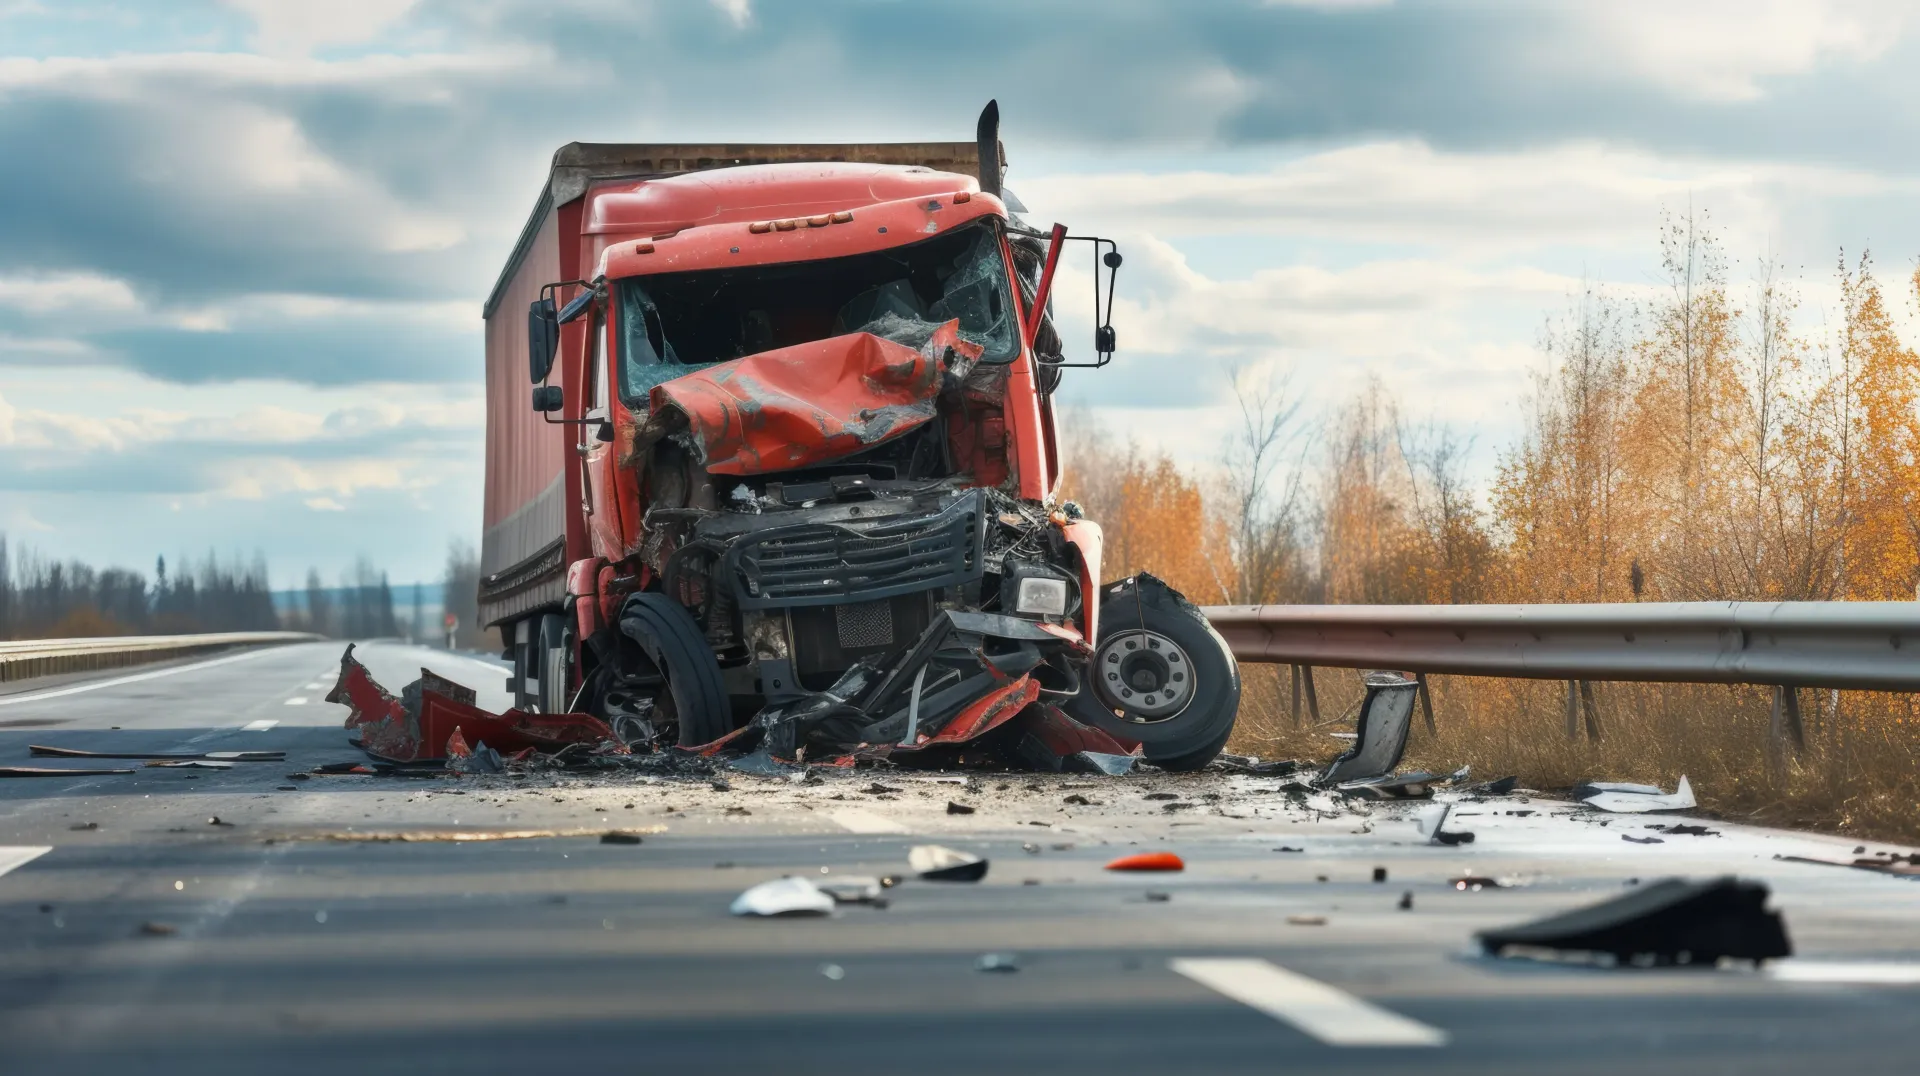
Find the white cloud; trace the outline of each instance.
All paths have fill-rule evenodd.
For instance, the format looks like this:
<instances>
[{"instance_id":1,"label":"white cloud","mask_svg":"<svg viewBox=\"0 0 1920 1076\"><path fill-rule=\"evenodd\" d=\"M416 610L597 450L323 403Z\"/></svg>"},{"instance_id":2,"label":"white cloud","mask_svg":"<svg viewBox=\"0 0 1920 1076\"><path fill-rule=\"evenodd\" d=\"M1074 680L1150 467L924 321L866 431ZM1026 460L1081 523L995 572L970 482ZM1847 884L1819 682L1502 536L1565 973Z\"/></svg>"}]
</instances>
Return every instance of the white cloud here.
<instances>
[{"instance_id":1,"label":"white cloud","mask_svg":"<svg viewBox=\"0 0 1920 1076\"><path fill-rule=\"evenodd\" d=\"M1763 97L1765 79L1806 73L1825 61L1859 62L1882 56L1915 16L1909 0L1608 0L1574 7L1575 22L1591 32L1579 46L1588 62L1624 63L1639 74L1679 93L1712 101L1749 101Z\"/></svg>"},{"instance_id":2,"label":"white cloud","mask_svg":"<svg viewBox=\"0 0 1920 1076\"><path fill-rule=\"evenodd\" d=\"M1025 202L1062 219L1116 222L1164 236L1290 234L1372 243L1435 244L1482 253L1560 245L1640 248L1662 209L1710 205L1720 226L1756 236L1777 231L1784 203L1793 199L1920 193L1920 184L1908 178L1813 166L1678 159L1592 143L1579 143L1500 153L1447 153L1415 141L1379 141L1331 149L1250 171L1119 172L1038 176L1018 184Z\"/></svg>"},{"instance_id":3,"label":"white cloud","mask_svg":"<svg viewBox=\"0 0 1920 1076\"><path fill-rule=\"evenodd\" d=\"M751 0L711 0L712 5L728 19L736 29L743 29L753 22L753 14Z\"/></svg>"},{"instance_id":4,"label":"white cloud","mask_svg":"<svg viewBox=\"0 0 1920 1076\"><path fill-rule=\"evenodd\" d=\"M226 4L253 18L256 28L253 43L262 53L303 55L324 46L357 44L374 39L416 6L417 0L225 0Z\"/></svg>"},{"instance_id":5,"label":"white cloud","mask_svg":"<svg viewBox=\"0 0 1920 1076\"><path fill-rule=\"evenodd\" d=\"M125 312L139 309L141 305L133 290L125 281L89 272L47 272L0 275L0 306L34 314L44 314L84 310L92 314Z\"/></svg>"}]
</instances>

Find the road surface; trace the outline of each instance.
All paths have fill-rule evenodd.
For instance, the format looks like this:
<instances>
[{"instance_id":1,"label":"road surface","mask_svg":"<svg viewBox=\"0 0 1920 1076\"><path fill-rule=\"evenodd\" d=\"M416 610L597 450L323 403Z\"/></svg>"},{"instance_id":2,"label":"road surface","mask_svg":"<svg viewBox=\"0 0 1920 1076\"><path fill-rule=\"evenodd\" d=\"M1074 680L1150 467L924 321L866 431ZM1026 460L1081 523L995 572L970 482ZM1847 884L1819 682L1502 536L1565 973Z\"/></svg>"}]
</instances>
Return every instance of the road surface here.
<instances>
[{"instance_id":1,"label":"road surface","mask_svg":"<svg viewBox=\"0 0 1920 1076\"><path fill-rule=\"evenodd\" d=\"M27 743L125 750L287 750L290 761L204 771L142 768L130 775L0 781L0 1073L762 1072L1069 1073L1912 1073L1920 1002L1920 882L1774 859L1781 854L1849 858L1857 842L1720 825L1716 835L1634 843L1651 819L1577 812L1530 796L1460 804L1455 825L1478 834L1470 847L1425 845L1398 804L1323 815L1291 805L1269 779L1217 774L1120 778L825 773L818 784L735 775L727 792L699 779L537 777L423 781L286 775L356 758L325 695L339 648L304 644L98 676L12 685L0 697L0 765L81 766L27 757ZM1799 954L1771 970L1609 970L1487 958L1474 953L1472 933L1613 896L1635 880L1728 873L1766 880ZM726 911L740 890L766 879L903 873L908 848L929 840L988 856L991 870L980 884L901 883L883 908L846 906L827 919L747 920ZM498 664L374 642L358 654L394 690L424 664L480 689L482 706L503 703ZM313 838L380 831L655 830L636 846L581 836L474 842L377 843ZM1181 874L1120 875L1101 868L1117 854L1175 850L1189 865ZM1465 874L1508 879L1510 888L1456 889Z\"/></svg>"}]
</instances>

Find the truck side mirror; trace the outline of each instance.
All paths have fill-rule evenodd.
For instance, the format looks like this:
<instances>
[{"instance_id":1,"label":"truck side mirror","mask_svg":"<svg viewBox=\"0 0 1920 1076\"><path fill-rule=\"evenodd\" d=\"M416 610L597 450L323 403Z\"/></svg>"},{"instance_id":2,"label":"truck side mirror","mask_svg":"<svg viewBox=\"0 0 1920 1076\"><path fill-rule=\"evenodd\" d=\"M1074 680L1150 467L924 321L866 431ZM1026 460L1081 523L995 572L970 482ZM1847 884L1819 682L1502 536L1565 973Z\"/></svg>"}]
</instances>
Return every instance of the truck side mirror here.
<instances>
[{"instance_id":1,"label":"truck side mirror","mask_svg":"<svg viewBox=\"0 0 1920 1076\"><path fill-rule=\"evenodd\" d=\"M1116 350L1116 335L1113 326L1108 324L1096 327L1094 347L1097 354L1110 355Z\"/></svg>"},{"instance_id":2,"label":"truck side mirror","mask_svg":"<svg viewBox=\"0 0 1920 1076\"><path fill-rule=\"evenodd\" d=\"M559 325L557 312L552 296L543 296L530 305L528 316L528 351L531 381L537 385L546 380L554 363L559 341ZM557 410L559 405L549 408L540 407L540 390L535 390L536 410Z\"/></svg>"},{"instance_id":3,"label":"truck side mirror","mask_svg":"<svg viewBox=\"0 0 1920 1076\"><path fill-rule=\"evenodd\" d=\"M537 412L548 413L562 410L564 403L563 389L559 386L537 386L532 391L532 407Z\"/></svg>"}]
</instances>

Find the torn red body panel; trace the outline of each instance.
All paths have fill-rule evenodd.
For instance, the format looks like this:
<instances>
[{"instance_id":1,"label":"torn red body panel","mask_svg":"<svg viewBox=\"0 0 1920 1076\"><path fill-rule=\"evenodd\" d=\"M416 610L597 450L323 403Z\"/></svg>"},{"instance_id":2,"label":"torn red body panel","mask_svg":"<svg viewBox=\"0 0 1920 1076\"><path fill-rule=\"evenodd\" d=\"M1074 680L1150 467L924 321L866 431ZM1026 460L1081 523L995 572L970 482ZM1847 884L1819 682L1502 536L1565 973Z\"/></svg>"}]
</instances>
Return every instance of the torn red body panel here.
<instances>
[{"instance_id":1,"label":"torn red body panel","mask_svg":"<svg viewBox=\"0 0 1920 1076\"><path fill-rule=\"evenodd\" d=\"M962 743L975 739L1010 720L1038 699L1040 685L1029 675L1023 675L985 694L957 714L935 736L921 736L911 748L903 745L895 750L909 750Z\"/></svg>"},{"instance_id":2,"label":"torn red body panel","mask_svg":"<svg viewBox=\"0 0 1920 1076\"><path fill-rule=\"evenodd\" d=\"M448 757L448 744L458 730L460 745L483 742L498 751L509 752L530 748L548 752L576 743L594 744L624 754L627 750L607 725L595 717L579 714L548 715L511 710L499 715L477 708L473 691L426 671L397 698L384 690L354 656L351 643L341 658L341 673L325 700L349 706L345 727L359 730L361 748L376 757L397 762L432 761Z\"/></svg>"},{"instance_id":3,"label":"torn red body panel","mask_svg":"<svg viewBox=\"0 0 1920 1076\"><path fill-rule=\"evenodd\" d=\"M889 440L931 421L946 374L963 375L983 349L961 338L957 319L941 326L920 350L862 331L751 355L679 377L651 390L652 434L664 434L666 416L682 415L708 472L729 475L750 475L803 467L838 459Z\"/></svg>"}]
</instances>

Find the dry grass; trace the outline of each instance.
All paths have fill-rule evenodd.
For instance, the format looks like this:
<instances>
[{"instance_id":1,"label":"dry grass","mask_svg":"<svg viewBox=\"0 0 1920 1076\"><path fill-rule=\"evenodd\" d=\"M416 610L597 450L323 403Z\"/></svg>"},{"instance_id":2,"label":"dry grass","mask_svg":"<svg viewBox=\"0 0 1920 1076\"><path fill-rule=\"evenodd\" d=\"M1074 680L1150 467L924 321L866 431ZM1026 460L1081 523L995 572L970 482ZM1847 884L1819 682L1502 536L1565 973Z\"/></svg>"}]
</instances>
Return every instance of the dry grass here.
<instances>
[{"instance_id":1,"label":"dry grass","mask_svg":"<svg viewBox=\"0 0 1920 1076\"><path fill-rule=\"evenodd\" d=\"M1841 692L1837 719L1830 692L1801 692L1809 740L1805 753L1781 758L1768 745L1770 694L1765 689L1679 685L1595 684L1602 736L1597 742L1566 738L1563 684L1553 682L1434 677L1437 735L1428 734L1417 713L1405 766L1443 772L1468 763L1480 778L1517 774L1523 785L1545 791L1564 790L1583 779L1640 781L1669 787L1687 774L1704 810L1728 820L1920 843L1920 719L1913 696ZM1323 761L1344 748L1328 732L1351 731L1362 688L1354 670L1316 670L1322 722L1317 728L1297 726L1289 715L1287 669L1248 665L1238 731L1228 749L1254 755Z\"/></svg>"}]
</instances>

